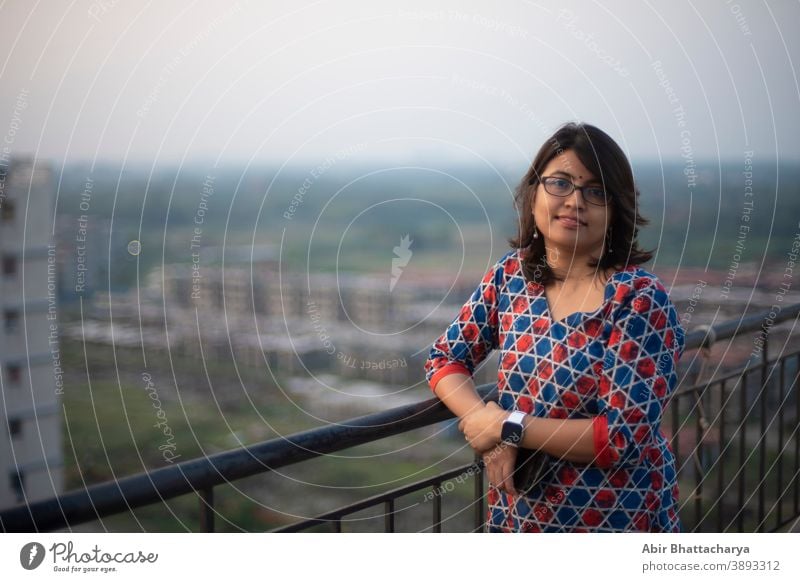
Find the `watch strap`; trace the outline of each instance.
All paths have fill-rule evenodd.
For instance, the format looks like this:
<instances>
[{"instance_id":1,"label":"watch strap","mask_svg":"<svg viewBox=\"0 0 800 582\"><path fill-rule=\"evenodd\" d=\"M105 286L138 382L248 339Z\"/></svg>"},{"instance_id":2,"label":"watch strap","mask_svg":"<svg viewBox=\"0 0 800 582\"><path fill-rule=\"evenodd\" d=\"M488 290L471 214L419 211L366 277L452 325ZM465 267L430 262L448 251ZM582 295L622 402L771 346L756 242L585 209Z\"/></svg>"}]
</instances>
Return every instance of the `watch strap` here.
<instances>
[{"instance_id":1,"label":"watch strap","mask_svg":"<svg viewBox=\"0 0 800 582\"><path fill-rule=\"evenodd\" d=\"M501 440L513 446L517 446L522 441L524 429L523 420L525 416L525 413L518 411L513 411L503 423L501 433Z\"/></svg>"}]
</instances>

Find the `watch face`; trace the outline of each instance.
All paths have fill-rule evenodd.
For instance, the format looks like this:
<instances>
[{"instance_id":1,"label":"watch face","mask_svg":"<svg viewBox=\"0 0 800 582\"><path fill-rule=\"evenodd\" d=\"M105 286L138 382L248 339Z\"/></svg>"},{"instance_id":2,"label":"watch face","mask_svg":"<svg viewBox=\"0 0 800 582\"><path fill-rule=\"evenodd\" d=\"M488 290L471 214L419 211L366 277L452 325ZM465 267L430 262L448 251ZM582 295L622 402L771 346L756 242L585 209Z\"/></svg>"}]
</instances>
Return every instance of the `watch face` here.
<instances>
[{"instance_id":1,"label":"watch face","mask_svg":"<svg viewBox=\"0 0 800 582\"><path fill-rule=\"evenodd\" d=\"M505 421L502 427L501 439L506 442L517 445L522 439L523 426L518 423Z\"/></svg>"}]
</instances>

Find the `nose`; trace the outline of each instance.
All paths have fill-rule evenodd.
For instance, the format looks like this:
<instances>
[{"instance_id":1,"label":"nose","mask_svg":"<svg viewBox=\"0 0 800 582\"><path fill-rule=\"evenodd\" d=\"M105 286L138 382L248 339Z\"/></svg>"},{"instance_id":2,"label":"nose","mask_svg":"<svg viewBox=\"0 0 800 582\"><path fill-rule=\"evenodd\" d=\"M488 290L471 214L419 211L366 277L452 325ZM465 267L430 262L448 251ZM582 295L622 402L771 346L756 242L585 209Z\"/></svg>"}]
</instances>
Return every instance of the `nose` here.
<instances>
[{"instance_id":1,"label":"nose","mask_svg":"<svg viewBox=\"0 0 800 582\"><path fill-rule=\"evenodd\" d=\"M579 208L584 208L586 203L583 197L583 191L584 187L578 186L574 186L574 189L572 193L566 197L566 203L571 203L574 199L574 204ZM578 196L578 192L580 189L580 196Z\"/></svg>"}]
</instances>

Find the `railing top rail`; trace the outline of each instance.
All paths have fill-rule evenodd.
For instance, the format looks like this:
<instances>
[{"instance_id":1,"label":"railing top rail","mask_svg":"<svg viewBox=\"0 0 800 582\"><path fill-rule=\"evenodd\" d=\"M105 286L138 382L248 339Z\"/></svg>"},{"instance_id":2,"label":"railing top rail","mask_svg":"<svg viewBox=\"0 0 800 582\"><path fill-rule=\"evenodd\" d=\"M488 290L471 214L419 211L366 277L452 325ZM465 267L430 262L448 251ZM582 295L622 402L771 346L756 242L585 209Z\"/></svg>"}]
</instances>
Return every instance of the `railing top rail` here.
<instances>
[{"instance_id":1,"label":"railing top rail","mask_svg":"<svg viewBox=\"0 0 800 582\"><path fill-rule=\"evenodd\" d=\"M188 461L73 491L46 500L21 505L0 511L0 531L49 531L86 522L163 500L198 491L316 457L406 432L453 418L448 409L435 397L421 402L402 406L330 425ZM758 330L770 314L765 312L738 320L722 322L713 326L686 334L685 350L699 348L711 337L726 339L737 333ZM773 321L773 325L797 317L800 312L800 304L784 307ZM497 398L496 387L490 383L479 387L479 394L486 400Z\"/></svg>"}]
</instances>

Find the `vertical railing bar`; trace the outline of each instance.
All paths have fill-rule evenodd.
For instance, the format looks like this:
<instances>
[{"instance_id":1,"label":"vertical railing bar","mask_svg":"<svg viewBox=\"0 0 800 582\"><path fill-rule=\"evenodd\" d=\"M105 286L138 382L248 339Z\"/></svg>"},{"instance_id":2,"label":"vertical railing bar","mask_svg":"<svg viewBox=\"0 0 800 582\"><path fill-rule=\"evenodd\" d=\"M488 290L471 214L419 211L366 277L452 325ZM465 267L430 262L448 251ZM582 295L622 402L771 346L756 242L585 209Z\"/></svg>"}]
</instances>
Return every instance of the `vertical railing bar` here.
<instances>
[{"instance_id":1,"label":"vertical railing bar","mask_svg":"<svg viewBox=\"0 0 800 582\"><path fill-rule=\"evenodd\" d=\"M441 482L437 481L433 483L433 533L442 533L442 523L441 500Z\"/></svg>"},{"instance_id":2,"label":"vertical railing bar","mask_svg":"<svg viewBox=\"0 0 800 582\"><path fill-rule=\"evenodd\" d=\"M757 529L759 533L764 533L765 509L766 504L765 499L766 478L765 480L767 447L766 446L767 418L768 410L767 385L768 379L767 368L768 362L766 349L762 354L761 379L758 395L760 405L759 410L760 415L759 430L760 437L759 442L759 450L758 513L758 522Z\"/></svg>"},{"instance_id":3,"label":"vertical railing bar","mask_svg":"<svg viewBox=\"0 0 800 582\"><path fill-rule=\"evenodd\" d=\"M700 518L702 514L702 507L703 471L703 450L704 448L702 434L703 434L701 408L704 394L695 392L696 397L698 402L701 406L695 406L695 430L696 428L694 457L695 479L694 500L695 516L693 532L701 531L700 526ZM695 387L697 377L695 375Z\"/></svg>"},{"instance_id":4,"label":"vertical railing bar","mask_svg":"<svg viewBox=\"0 0 800 582\"><path fill-rule=\"evenodd\" d=\"M719 436L719 457L717 463L717 494L716 498L717 512L717 532L723 531L723 516L724 512L723 497L723 491L727 485L724 480L725 454L726 450L725 431L726 393L726 381L722 380L720 386L720 407L719 418L720 420L718 432Z\"/></svg>"},{"instance_id":5,"label":"vertical railing bar","mask_svg":"<svg viewBox=\"0 0 800 582\"><path fill-rule=\"evenodd\" d=\"M209 533L214 532L215 525L214 520L214 494L213 487L198 490L199 497L200 513L200 528L201 532Z\"/></svg>"},{"instance_id":6,"label":"vertical railing bar","mask_svg":"<svg viewBox=\"0 0 800 582\"><path fill-rule=\"evenodd\" d=\"M783 484L783 458L784 436L784 412L785 384L785 367L786 357L780 360L778 407L778 426L777 473L776 496L777 509L776 524L782 523L784 495Z\"/></svg>"},{"instance_id":7,"label":"vertical railing bar","mask_svg":"<svg viewBox=\"0 0 800 582\"><path fill-rule=\"evenodd\" d=\"M475 456L476 469L474 481L474 498L473 502L474 506L474 530L477 532L482 532L484 523L484 481L483 476L484 472L481 463L480 455Z\"/></svg>"},{"instance_id":8,"label":"vertical railing bar","mask_svg":"<svg viewBox=\"0 0 800 582\"><path fill-rule=\"evenodd\" d=\"M800 514L800 477L797 475L800 475L800 434L795 430L794 465L793 479L794 483L794 515ZM796 406L795 415L795 424L800 423L800 353L795 357L796 361L795 376L792 388L794 389Z\"/></svg>"},{"instance_id":9,"label":"vertical railing bar","mask_svg":"<svg viewBox=\"0 0 800 582\"><path fill-rule=\"evenodd\" d=\"M676 468L682 467L680 460L680 452L678 432L679 432L680 402L682 397L679 395L674 398L672 405L672 422L671 420L672 430L671 444Z\"/></svg>"},{"instance_id":10,"label":"vertical railing bar","mask_svg":"<svg viewBox=\"0 0 800 582\"><path fill-rule=\"evenodd\" d=\"M744 519L745 509L744 505L745 497L746 475L746 428L747 420L744 416L747 409L747 397L748 371L744 370L742 377L740 399L740 409L741 421L739 427L739 465L738 494L737 505L739 509L737 519L739 532L744 532Z\"/></svg>"},{"instance_id":11,"label":"vertical railing bar","mask_svg":"<svg viewBox=\"0 0 800 582\"><path fill-rule=\"evenodd\" d=\"M386 533L394 533L395 529L395 522L394 499L389 499L384 502L385 519L384 521L385 529Z\"/></svg>"},{"instance_id":12,"label":"vertical railing bar","mask_svg":"<svg viewBox=\"0 0 800 582\"><path fill-rule=\"evenodd\" d=\"M341 519L340 517L333 520L334 532L337 533L342 533L342 526Z\"/></svg>"}]
</instances>

